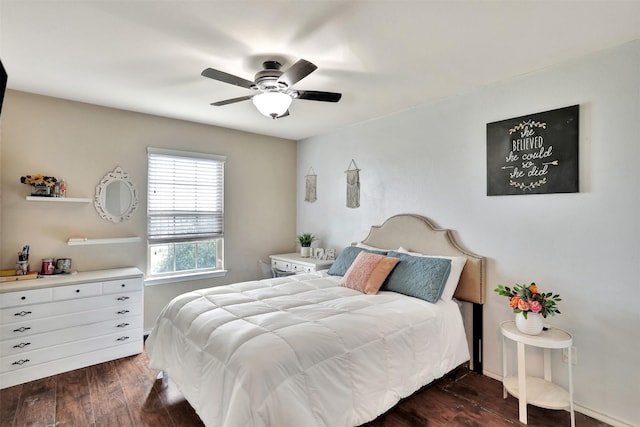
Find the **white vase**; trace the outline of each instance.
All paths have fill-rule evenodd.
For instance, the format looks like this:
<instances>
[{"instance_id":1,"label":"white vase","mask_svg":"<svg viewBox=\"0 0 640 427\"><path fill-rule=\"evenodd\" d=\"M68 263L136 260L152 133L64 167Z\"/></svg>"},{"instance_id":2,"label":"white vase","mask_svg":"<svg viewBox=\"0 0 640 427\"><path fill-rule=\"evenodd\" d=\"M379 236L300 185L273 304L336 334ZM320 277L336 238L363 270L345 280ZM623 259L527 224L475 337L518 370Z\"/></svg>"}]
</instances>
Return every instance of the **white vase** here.
<instances>
[{"instance_id":1,"label":"white vase","mask_svg":"<svg viewBox=\"0 0 640 427\"><path fill-rule=\"evenodd\" d=\"M515 321L517 329L521 332L530 335L537 335L541 333L543 329L543 319L539 313L527 312L527 318L524 317L523 313L517 313L516 316Z\"/></svg>"},{"instance_id":2,"label":"white vase","mask_svg":"<svg viewBox=\"0 0 640 427\"><path fill-rule=\"evenodd\" d=\"M311 247L301 247L300 250L301 257L306 258L310 257L311 251Z\"/></svg>"}]
</instances>

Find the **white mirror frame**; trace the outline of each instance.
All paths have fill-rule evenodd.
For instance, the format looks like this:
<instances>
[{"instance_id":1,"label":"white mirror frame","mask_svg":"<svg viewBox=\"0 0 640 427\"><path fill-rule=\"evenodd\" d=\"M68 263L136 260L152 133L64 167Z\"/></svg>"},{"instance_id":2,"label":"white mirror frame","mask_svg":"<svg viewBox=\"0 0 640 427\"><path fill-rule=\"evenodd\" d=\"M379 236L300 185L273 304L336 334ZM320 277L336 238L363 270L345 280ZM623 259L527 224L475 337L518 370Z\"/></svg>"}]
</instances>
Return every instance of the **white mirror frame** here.
<instances>
[{"instance_id":1,"label":"white mirror frame","mask_svg":"<svg viewBox=\"0 0 640 427\"><path fill-rule=\"evenodd\" d=\"M96 191L94 201L94 206L102 218L117 223L129 219L137 208L138 202L137 193L135 187L128 174L126 173L118 166L114 170L113 172L108 172L102 179L96 188ZM122 214L116 215L108 211L106 207L106 195L108 186L115 182L121 182L130 190L131 198L131 202L129 206Z\"/></svg>"}]
</instances>

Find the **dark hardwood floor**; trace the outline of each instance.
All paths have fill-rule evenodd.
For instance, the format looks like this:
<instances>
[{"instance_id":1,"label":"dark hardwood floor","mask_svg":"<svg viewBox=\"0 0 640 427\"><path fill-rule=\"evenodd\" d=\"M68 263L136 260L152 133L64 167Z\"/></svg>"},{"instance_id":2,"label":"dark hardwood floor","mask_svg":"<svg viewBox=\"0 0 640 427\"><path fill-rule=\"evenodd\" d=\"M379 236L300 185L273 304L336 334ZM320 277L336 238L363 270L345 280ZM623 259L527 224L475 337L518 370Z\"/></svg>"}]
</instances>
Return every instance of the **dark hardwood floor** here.
<instances>
[{"instance_id":1,"label":"dark hardwood floor","mask_svg":"<svg viewBox=\"0 0 640 427\"><path fill-rule=\"evenodd\" d=\"M5 389L0 390L0 422L2 427L40 426L115 427L151 426L155 427L204 426L197 415L171 382L165 388L156 378L157 372L149 369L147 355L143 354L81 369ZM420 390L377 419L364 426L369 427L511 426L518 425L518 401L511 397L503 400L501 382L460 368L456 373ZM529 426L570 426L569 412L548 410L529 406ZM608 425L576 412L576 425L580 427L604 426ZM278 427L304 427L300 426L273 426Z\"/></svg>"}]
</instances>

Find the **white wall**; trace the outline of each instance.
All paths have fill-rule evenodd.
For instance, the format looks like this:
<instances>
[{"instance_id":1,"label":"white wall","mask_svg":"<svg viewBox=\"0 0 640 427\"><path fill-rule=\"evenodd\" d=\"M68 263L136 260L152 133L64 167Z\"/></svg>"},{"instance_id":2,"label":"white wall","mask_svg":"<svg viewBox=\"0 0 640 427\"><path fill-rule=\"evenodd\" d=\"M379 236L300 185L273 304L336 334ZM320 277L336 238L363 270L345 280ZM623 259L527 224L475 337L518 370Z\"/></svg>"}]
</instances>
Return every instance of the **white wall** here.
<instances>
[{"instance_id":1,"label":"white wall","mask_svg":"<svg viewBox=\"0 0 640 427\"><path fill-rule=\"evenodd\" d=\"M298 153L297 232L313 232L321 238L320 246L339 248L365 237L371 224L381 224L387 217L400 213L416 213L429 217L442 227L452 229L465 247L488 258L488 301L484 309L484 370L489 374L501 376L501 339L498 331L500 322L514 318L504 299L493 292L495 285L536 282L541 290L559 292L564 300L560 303L561 315L548 318L546 322L573 332L578 361L574 369L575 400L583 412L609 421L640 425L639 393L640 375L636 367L640 350L640 311L637 306L640 237L640 41L585 59L452 98L299 142ZM580 103L580 193L486 197L486 123ZM353 157L361 170L361 208L345 208L345 171ZM314 203L304 202L304 176L311 166L318 175L318 200ZM555 353L552 364L558 381L566 386L566 367ZM533 374L539 373L540 352L532 351L529 365Z\"/></svg>"},{"instance_id":2,"label":"white wall","mask_svg":"<svg viewBox=\"0 0 640 427\"><path fill-rule=\"evenodd\" d=\"M32 270L40 270L40 258L72 257L74 269L82 271L135 265L146 271L146 190L147 170L146 147L150 146L225 155L225 263L229 273L223 278L150 286L145 289L145 329L150 329L159 311L174 295L194 289L258 278L261 274L257 261L273 253L289 252L295 248L295 201L296 143L292 141L113 109L8 90L3 104L1 135L1 171L2 203L0 207L0 266L14 267L17 253L27 242L32 247ZM115 224L101 218L92 204L72 204L30 202L25 200L30 188L19 182L21 175L40 173L66 179L69 197L94 197L96 186L107 172L112 171L118 165L133 179L140 200L139 207L130 220ZM91 238L141 236L141 243L91 246L69 246L65 243L70 236L83 236Z\"/></svg>"}]
</instances>

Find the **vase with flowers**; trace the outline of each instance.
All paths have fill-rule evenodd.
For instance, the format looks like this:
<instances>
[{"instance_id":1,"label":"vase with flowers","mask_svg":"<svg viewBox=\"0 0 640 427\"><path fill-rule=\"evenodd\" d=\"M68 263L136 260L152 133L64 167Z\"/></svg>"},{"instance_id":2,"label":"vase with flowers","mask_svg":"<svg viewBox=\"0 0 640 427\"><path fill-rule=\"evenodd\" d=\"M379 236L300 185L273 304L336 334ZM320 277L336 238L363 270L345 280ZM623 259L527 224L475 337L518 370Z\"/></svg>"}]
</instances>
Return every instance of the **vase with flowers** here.
<instances>
[{"instance_id":1,"label":"vase with flowers","mask_svg":"<svg viewBox=\"0 0 640 427\"><path fill-rule=\"evenodd\" d=\"M550 315L560 314L557 304L561 299L559 294L554 294L551 292L544 293L539 291L535 282L528 285L523 285L515 284L512 288L500 284L493 290L502 296L506 296L509 300L509 304L516 316L516 326L522 332L531 335L538 335L543 329L543 323L542 319Z\"/></svg>"},{"instance_id":2,"label":"vase with flowers","mask_svg":"<svg viewBox=\"0 0 640 427\"><path fill-rule=\"evenodd\" d=\"M34 174L20 177L20 182L31 186L31 196L50 197L53 195L54 188L57 182L56 178L51 176L47 176L40 174Z\"/></svg>"}]
</instances>

